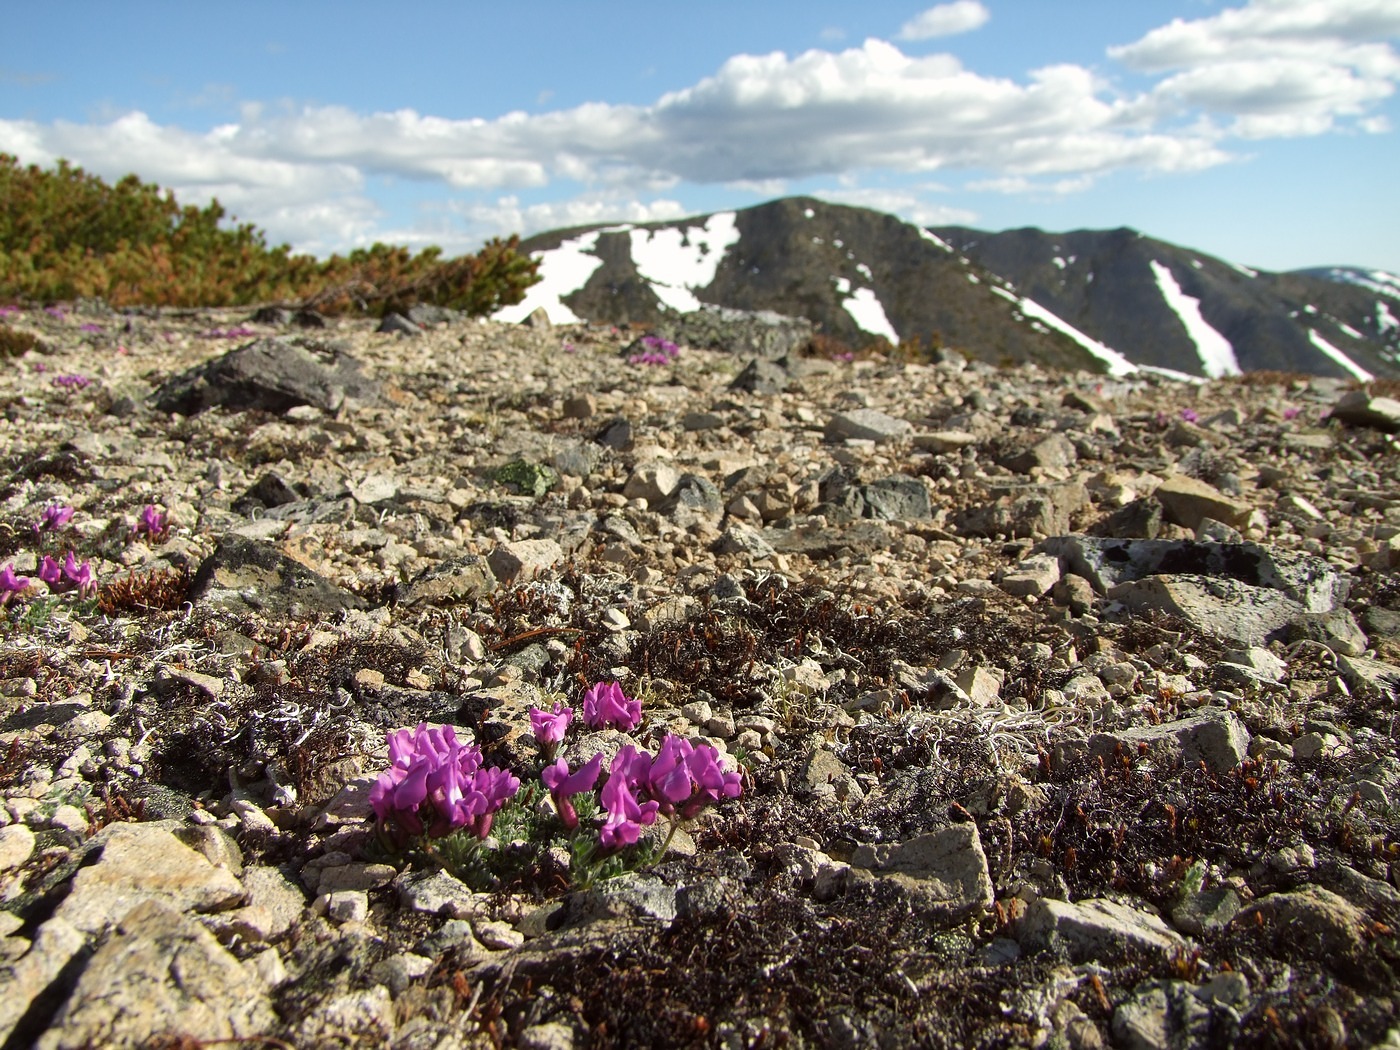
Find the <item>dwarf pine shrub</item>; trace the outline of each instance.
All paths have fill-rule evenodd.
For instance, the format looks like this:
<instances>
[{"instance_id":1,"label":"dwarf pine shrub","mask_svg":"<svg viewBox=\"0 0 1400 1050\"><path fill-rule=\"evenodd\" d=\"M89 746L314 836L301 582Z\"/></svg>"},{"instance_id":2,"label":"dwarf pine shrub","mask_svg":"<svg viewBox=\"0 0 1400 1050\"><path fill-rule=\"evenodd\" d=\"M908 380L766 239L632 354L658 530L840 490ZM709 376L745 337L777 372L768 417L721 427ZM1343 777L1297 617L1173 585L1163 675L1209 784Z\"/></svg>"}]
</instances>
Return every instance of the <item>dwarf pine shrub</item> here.
<instances>
[{"instance_id":1,"label":"dwarf pine shrub","mask_svg":"<svg viewBox=\"0 0 1400 1050\"><path fill-rule=\"evenodd\" d=\"M98 296L115 306L238 306L266 303L311 307L329 313L358 311L378 314L423 302L479 315L522 301L526 289L538 280L538 263L518 253L518 237L491 240L478 254L443 260L436 246L412 254L408 249L380 244L323 260L293 253L288 245L269 247L264 233L251 224L226 224L226 212L216 199L203 208L179 204L172 193L129 174L113 185L61 160L51 169L20 165L15 157L0 152L0 301L51 302Z\"/></svg>"}]
</instances>

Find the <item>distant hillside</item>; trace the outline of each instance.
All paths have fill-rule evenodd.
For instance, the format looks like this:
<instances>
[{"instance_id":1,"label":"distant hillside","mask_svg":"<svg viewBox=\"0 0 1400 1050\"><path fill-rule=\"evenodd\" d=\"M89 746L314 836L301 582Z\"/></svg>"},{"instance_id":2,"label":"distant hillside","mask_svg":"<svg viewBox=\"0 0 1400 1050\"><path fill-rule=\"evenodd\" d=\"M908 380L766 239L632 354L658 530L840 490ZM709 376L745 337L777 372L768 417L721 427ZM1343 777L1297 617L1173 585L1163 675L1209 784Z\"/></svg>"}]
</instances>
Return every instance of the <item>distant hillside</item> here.
<instances>
[{"instance_id":1,"label":"distant hillside","mask_svg":"<svg viewBox=\"0 0 1400 1050\"><path fill-rule=\"evenodd\" d=\"M1141 366L1203 376L1269 368L1337 376L1400 375L1400 326L1387 303L1389 275L1342 269L1274 274L1256 272L1125 229L1051 234L1033 228L993 234L960 227L922 229L888 214L792 197L746 209L663 223L585 227L539 234L520 245L541 261L541 280L521 303L494 316L516 321L542 305L555 320L655 323L668 313L696 309L703 303L807 316L827 333L858 346L882 336L893 341L939 342L988 361L1025 361L1122 373ZM1368 283L1341 275L1369 274Z\"/></svg>"}]
</instances>

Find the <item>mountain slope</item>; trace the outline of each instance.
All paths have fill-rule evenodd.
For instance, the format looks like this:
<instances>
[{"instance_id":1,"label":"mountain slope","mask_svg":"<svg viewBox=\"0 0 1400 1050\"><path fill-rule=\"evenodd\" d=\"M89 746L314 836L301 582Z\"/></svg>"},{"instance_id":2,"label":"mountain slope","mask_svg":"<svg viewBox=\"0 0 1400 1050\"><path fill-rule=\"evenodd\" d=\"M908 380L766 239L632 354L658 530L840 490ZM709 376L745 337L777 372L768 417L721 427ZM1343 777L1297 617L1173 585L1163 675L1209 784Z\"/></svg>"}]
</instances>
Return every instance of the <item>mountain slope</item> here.
<instances>
[{"instance_id":1,"label":"mountain slope","mask_svg":"<svg viewBox=\"0 0 1400 1050\"><path fill-rule=\"evenodd\" d=\"M1087 368L1120 373L1142 366L1204 376L1267 368L1360 378L1399 374L1400 332L1376 306L1375 290L1306 273L1261 274L1124 229L1051 234L1031 229L992 234L960 227L925 230L884 213L792 197L746 209L665 223L587 227L539 234L521 246L541 258L543 279L523 303L496 314L498 320L519 320L542 305L553 319L654 324L667 314L710 304L807 316L830 335L858 346L877 339L947 345L992 362L1034 360L1051 366Z\"/></svg>"}]
</instances>

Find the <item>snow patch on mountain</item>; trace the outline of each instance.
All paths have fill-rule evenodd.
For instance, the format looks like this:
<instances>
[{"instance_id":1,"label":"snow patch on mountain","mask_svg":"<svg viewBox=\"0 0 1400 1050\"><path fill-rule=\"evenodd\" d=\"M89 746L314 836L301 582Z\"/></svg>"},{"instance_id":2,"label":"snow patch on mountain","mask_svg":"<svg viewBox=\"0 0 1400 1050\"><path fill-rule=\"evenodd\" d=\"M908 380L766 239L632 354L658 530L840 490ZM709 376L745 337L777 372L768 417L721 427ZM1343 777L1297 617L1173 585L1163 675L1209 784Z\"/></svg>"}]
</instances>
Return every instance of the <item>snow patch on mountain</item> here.
<instances>
[{"instance_id":1,"label":"snow patch on mountain","mask_svg":"<svg viewBox=\"0 0 1400 1050\"><path fill-rule=\"evenodd\" d=\"M563 242L555 249L532 253L533 257L540 261L539 282L531 286L520 303L501 308L491 315L492 320L507 323L519 323L539 308L543 308L553 324L577 323L581 320L561 299L581 289L604 261L592 253L602 229Z\"/></svg>"},{"instance_id":2,"label":"snow patch on mountain","mask_svg":"<svg viewBox=\"0 0 1400 1050\"><path fill-rule=\"evenodd\" d=\"M899 337L893 326L889 321L882 305L871 288L860 288L842 302L843 307L862 330L889 340L891 344L898 345Z\"/></svg>"},{"instance_id":3,"label":"snow patch on mountain","mask_svg":"<svg viewBox=\"0 0 1400 1050\"><path fill-rule=\"evenodd\" d=\"M1018 299L994 287L993 291L1017 302L1019 307L1026 317L1038 321L1070 338L1107 366L1110 375L1121 376L1138 371L1138 367L1119 352L1077 329L1029 298Z\"/></svg>"},{"instance_id":4,"label":"snow patch on mountain","mask_svg":"<svg viewBox=\"0 0 1400 1050\"><path fill-rule=\"evenodd\" d=\"M651 283L653 292L663 304L679 312L699 310L701 303L692 290L706 287L713 282L718 267L726 252L740 237L734 212L713 213L702 226L653 230L631 229L630 234L632 260L639 274Z\"/></svg>"},{"instance_id":5,"label":"snow patch on mountain","mask_svg":"<svg viewBox=\"0 0 1400 1050\"><path fill-rule=\"evenodd\" d=\"M1393 328L1400 328L1400 321L1390 311L1388 305L1383 301L1378 301L1376 305L1377 309L1376 313L1378 330L1382 335Z\"/></svg>"},{"instance_id":6,"label":"snow patch on mountain","mask_svg":"<svg viewBox=\"0 0 1400 1050\"><path fill-rule=\"evenodd\" d=\"M1360 381L1368 381L1374 378L1373 374L1356 364L1339 349L1328 342L1314 330L1309 329L1309 338L1313 345L1340 366Z\"/></svg>"},{"instance_id":7,"label":"snow patch on mountain","mask_svg":"<svg viewBox=\"0 0 1400 1050\"><path fill-rule=\"evenodd\" d=\"M1200 300L1185 294L1167 266L1152 259L1150 265L1160 291L1167 303L1177 315L1197 349L1204 374L1211 378L1243 374L1234 350L1228 340L1205 321L1200 310Z\"/></svg>"}]
</instances>

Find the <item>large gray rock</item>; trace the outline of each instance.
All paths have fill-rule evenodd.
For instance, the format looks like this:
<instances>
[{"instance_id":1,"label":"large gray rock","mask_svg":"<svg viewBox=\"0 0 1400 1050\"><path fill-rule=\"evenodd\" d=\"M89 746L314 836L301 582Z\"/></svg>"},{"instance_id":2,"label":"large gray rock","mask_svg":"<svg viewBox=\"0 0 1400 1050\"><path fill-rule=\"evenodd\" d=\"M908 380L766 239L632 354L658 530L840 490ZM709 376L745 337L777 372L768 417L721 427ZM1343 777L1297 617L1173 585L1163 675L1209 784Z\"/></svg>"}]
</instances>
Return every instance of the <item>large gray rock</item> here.
<instances>
[{"instance_id":1,"label":"large gray rock","mask_svg":"<svg viewBox=\"0 0 1400 1050\"><path fill-rule=\"evenodd\" d=\"M1023 946L1035 950L1060 944L1074 961L1099 960L1104 956L1132 949L1147 951L1164 957L1187 948L1187 942L1157 916L1108 899L1091 899L1075 903L1038 897L1028 908L1019 925L1018 939Z\"/></svg>"},{"instance_id":2,"label":"large gray rock","mask_svg":"<svg viewBox=\"0 0 1400 1050\"><path fill-rule=\"evenodd\" d=\"M1155 498L1162 504L1167 520L1190 529L1196 529L1207 518L1225 523L1237 529L1245 528L1253 509L1248 504L1231 498L1208 484L1190 477L1178 475L1164 481L1155 491Z\"/></svg>"},{"instance_id":3,"label":"large gray rock","mask_svg":"<svg viewBox=\"0 0 1400 1050\"><path fill-rule=\"evenodd\" d=\"M656 509L683 529L702 524L712 526L718 525L724 514L724 506L720 492L712 482L700 475L684 474L668 497L659 503Z\"/></svg>"},{"instance_id":4,"label":"large gray rock","mask_svg":"<svg viewBox=\"0 0 1400 1050\"><path fill-rule=\"evenodd\" d=\"M5 991L0 997L0 1045L28 1045L36 1032L27 1027L26 1016L32 1009L35 1015L49 1016L61 1001L64 972L79 964L87 942L84 934L65 919L54 917L39 928L26 954L0 968L0 987Z\"/></svg>"},{"instance_id":5,"label":"large gray rock","mask_svg":"<svg viewBox=\"0 0 1400 1050\"><path fill-rule=\"evenodd\" d=\"M1106 594L1114 585L1158 575L1190 575L1235 580L1250 586L1276 590L1309 612L1326 612L1343 605L1349 590L1349 581L1326 561L1306 554L1257 543L1224 543L1191 541L1106 539L1073 534L1050 537L1038 547L1059 557L1065 571L1087 578L1099 594Z\"/></svg>"},{"instance_id":6,"label":"large gray rock","mask_svg":"<svg viewBox=\"0 0 1400 1050\"><path fill-rule=\"evenodd\" d=\"M910 892L922 912L951 923L982 914L993 905L994 893L987 860L975 824L970 822L918 836L900 844L860 845L851 856L852 869L868 869L877 877L891 880Z\"/></svg>"},{"instance_id":7,"label":"large gray rock","mask_svg":"<svg viewBox=\"0 0 1400 1050\"><path fill-rule=\"evenodd\" d=\"M309 339L264 338L244 345L212 361L169 379L152 397L158 410L189 415L220 405L238 410L259 409L278 414L298 405L310 405L330 412L339 409L347 397L369 402L378 398L379 384L361 375L359 362L335 347Z\"/></svg>"},{"instance_id":8,"label":"large gray rock","mask_svg":"<svg viewBox=\"0 0 1400 1050\"><path fill-rule=\"evenodd\" d=\"M750 311L732 309L706 304L698 310L672 318L664 318L655 326L657 334L691 348L725 351L739 356L778 360L806 348L816 330L811 321L766 310Z\"/></svg>"},{"instance_id":9,"label":"large gray rock","mask_svg":"<svg viewBox=\"0 0 1400 1050\"><path fill-rule=\"evenodd\" d=\"M191 584L190 601L230 611L256 610L271 615L332 615L351 609L365 609L364 600L339 587L267 544L234 535L225 535L198 569Z\"/></svg>"},{"instance_id":10,"label":"large gray rock","mask_svg":"<svg viewBox=\"0 0 1400 1050\"><path fill-rule=\"evenodd\" d=\"M1391 433L1400 432L1400 401L1388 397L1372 396L1365 390L1355 390L1347 393L1335 404L1331 412L1332 417L1349 424L1369 427Z\"/></svg>"},{"instance_id":11,"label":"large gray rock","mask_svg":"<svg viewBox=\"0 0 1400 1050\"><path fill-rule=\"evenodd\" d=\"M1248 755L1250 736L1241 719L1233 712L1223 709L1208 709L1171 722L1094 735L1089 744L1091 756L1112 757L1120 745L1128 754L1136 755L1140 744L1146 744L1150 750L1164 750L1180 757L1190 767L1203 761L1212 773L1221 773L1236 768Z\"/></svg>"},{"instance_id":12,"label":"large gray rock","mask_svg":"<svg viewBox=\"0 0 1400 1050\"><path fill-rule=\"evenodd\" d=\"M850 439L868 440L880 443L894 441L913 434L913 426L907 422L871 408L859 408L833 415L827 423L824 434L826 440L834 442Z\"/></svg>"},{"instance_id":13,"label":"large gray rock","mask_svg":"<svg viewBox=\"0 0 1400 1050\"><path fill-rule=\"evenodd\" d=\"M235 1041L264 1034L279 1022L258 981L206 929L158 901L147 901L130 910L119 922L112 938L92 957L73 991L48 1030L35 1044L40 1050L78 1050L92 1046L137 1047L158 1036L177 1033L199 1040Z\"/></svg>"},{"instance_id":14,"label":"large gray rock","mask_svg":"<svg viewBox=\"0 0 1400 1050\"><path fill-rule=\"evenodd\" d=\"M1060 484L1025 484L996 486L988 490L993 502L969 508L955 517L955 524L960 532L969 536L991 536L1028 537L1053 535L1066 532L1071 527L1074 515L1089 504L1088 492L1083 484L1072 481Z\"/></svg>"},{"instance_id":15,"label":"large gray rock","mask_svg":"<svg viewBox=\"0 0 1400 1050\"><path fill-rule=\"evenodd\" d=\"M247 896L238 879L225 868L215 866L202 854L181 842L170 830L157 824L118 823L106 827L92 842L100 850L96 862L80 868L73 879L71 890L54 914L89 934L103 932L141 902L154 901L181 911L218 912L244 905Z\"/></svg>"},{"instance_id":16,"label":"large gray rock","mask_svg":"<svg viewBox=\"0 0 1400 1050\"><path fill-rule=\"evenodd\" d=\"M497 580L487 559L478 554L467 554L427 569L412 580L403 591L400 599L409 605L428 602L455 603L469 601L494 591L497 585Z\"/></svg>"}]
</instances>

